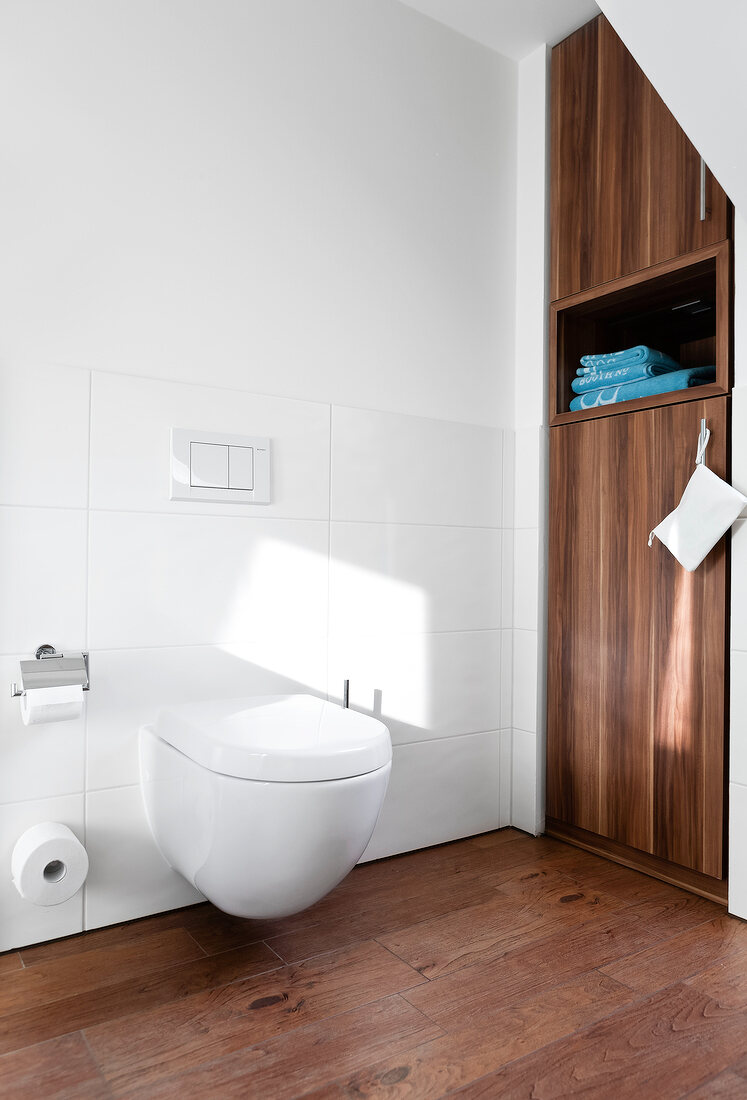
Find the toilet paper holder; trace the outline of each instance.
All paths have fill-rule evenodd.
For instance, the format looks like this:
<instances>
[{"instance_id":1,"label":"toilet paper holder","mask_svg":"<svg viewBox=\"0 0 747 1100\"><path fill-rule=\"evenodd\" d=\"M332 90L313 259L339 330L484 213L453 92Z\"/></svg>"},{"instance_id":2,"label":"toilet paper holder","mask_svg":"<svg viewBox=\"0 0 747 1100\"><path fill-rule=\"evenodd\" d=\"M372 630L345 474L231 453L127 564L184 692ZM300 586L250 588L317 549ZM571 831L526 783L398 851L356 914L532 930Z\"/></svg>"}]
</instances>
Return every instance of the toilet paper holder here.
<instances>
[{"instance_id":1,"label":"toilet paper holder","mask_svg":"<svg viewBox=\"0 0 747 1100\"><path fill-rule=\"evenodd\" d=\"M74 686L81 686L83 691L90 691L89 666L89 652L74 653L67 655L57 652L54 646L45 643L37 648L34 659L20 661L21 685L11 682L11 697L20 697L28 690L53 687Z\"/></svg>"}]
</instances>

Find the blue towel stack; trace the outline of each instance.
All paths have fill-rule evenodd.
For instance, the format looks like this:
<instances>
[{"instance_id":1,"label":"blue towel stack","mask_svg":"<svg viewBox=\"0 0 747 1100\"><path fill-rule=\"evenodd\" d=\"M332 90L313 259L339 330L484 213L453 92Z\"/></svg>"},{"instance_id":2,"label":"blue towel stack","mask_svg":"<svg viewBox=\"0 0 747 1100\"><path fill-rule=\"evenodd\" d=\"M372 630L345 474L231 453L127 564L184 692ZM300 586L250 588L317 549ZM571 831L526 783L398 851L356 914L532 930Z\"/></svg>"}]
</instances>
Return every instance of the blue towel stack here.
<instances>
[{"instance_id":1,"label":"blue towel stack","mask_svg":"<svg viewBox=\"0 0 747 1100\"><path fill-rule=\"evenodd\" d=\"M716 373L715 366L681 369L677 362L665 354L640 344L627 350L605 354L582 356L576 377L572 382L572 389L578 395L570 402L570 411L576 411L690 387L714 380Z\"/></svg>"}]
</instances>

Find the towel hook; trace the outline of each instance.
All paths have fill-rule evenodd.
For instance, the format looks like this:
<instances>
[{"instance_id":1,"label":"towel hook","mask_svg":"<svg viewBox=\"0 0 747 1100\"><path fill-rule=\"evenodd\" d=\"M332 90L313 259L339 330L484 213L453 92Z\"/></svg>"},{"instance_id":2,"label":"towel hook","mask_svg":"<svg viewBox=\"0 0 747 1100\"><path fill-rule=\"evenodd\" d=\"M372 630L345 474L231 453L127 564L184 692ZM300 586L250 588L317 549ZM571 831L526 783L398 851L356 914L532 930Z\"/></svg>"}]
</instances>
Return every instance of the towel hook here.
<instances>
[{"instance_id":1,"label":"towel hook","mask_svg":"<svg viewBox=\"0 0 747 1100\"><path fill-rule=\"evenodd\" d=\"M696 457L696 465L705 465L705 452L711 433L707 426L706 419L702 417Z\"/></svg>"}]
</instances>

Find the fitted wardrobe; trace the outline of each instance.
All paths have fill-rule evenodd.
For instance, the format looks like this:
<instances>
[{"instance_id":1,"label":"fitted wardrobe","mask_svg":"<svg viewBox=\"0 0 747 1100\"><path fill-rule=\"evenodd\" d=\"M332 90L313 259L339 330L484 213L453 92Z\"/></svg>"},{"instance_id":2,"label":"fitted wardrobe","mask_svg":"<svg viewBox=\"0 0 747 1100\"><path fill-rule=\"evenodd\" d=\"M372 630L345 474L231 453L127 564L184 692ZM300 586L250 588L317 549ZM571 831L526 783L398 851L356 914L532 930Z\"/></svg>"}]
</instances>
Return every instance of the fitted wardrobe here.
<instances>
[{"instance_id":1,"label":"fitted wardrobe","mask_svg":"<svg viewBox=\"0 0 747 1100\"><path fill-rule=\"evenodd\" d=\"M548 600L547 833L715 899L725 901L725 766L728 684L728 536L720 541L697 570L689 574L657 539L649 546L648 533L676 506L694 468L701 421L712 431L705 459L712 471L728 479L732 334L732 209L722 189L605 18L601 15L555 47L552 57L551 142L550 468ZM655 348L685 368L713 367L705 384L569 411L579 358L638 346Z\"/></svg>"}]
</instances>

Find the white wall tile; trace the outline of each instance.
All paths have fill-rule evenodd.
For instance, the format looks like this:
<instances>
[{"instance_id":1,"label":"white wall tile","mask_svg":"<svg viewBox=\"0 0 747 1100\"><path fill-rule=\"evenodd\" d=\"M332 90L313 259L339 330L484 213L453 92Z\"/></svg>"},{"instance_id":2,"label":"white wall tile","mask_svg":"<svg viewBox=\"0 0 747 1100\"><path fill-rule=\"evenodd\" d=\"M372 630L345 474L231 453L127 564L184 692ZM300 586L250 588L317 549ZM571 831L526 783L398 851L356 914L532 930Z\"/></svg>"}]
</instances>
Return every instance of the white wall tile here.
<instances>
[{"instance_id":1,"label":"white wall tile","mask_svg":"<svg viewBox=\"0 0 747 1100\"><path fill-rule=\"evenodd\" d=\"M512 805L511 824L517 828L534 835L538 833L538 822L539 810L537 802L537 744L535 735L521 730L513 730L511 798Z\"/></svg>"},{"instance_id":2,"label":"white wall tile","mask_svg":"<svg viewBox=\"0 0 747 1100\"><path fill-rule=\"evenodd\" d=\"M502 526L502 431L485 427L335 406L332 412L332 518L336 520L494 527Z\"/></svg>"},{"instance_id":3,"label":"white wall tile","mask_svg":"<svg viewBox=\"0 0 747 1100\"><path fill-rule=\"evenodd\" d=\"M747 787L731 781L729 788L729 861L728 884L728 909L731 914L747 920L747 847L744 842L747 835Z\"/></svg>"},{"instance_id":4,"label":"white wall tile","mask_svg":"<svg viewBox=\"0 0 747 1100\"><path fill-rule=\"evenodd\" d=\"M514 579L514 530L503 530L502 535L502 545L501 562L502 578L501 582L502 588L501 604L502 614L502 626L507 629L513 626L513 601Z\"/></svg>"},{"instance_id":5,"label":"white wall tile","mask_svg":"<svg viewBox=\"0 0 747 1100\"><path fill-rule=\"evenodd\" d=\"M538 636L536 631L516 629L514 633L513 644L513 709L514 727L532 733L536 733L537 723L538 653Z\"/></svg>"},{"instance_id":6,"label":"white wall tile","mask_svg":"<svg viewBox=\"0 0 747 1100\"><path fill-rule=\"evenodd\" d=\"M747 521L739 520L733 525L731 541L731 648L742 651L747 651Z\"/></svg>"},{"instance_id":7,"label":"white wall tile","mask_svg":"<svg viewBox=\"0 0 747 1100\"><path fill-rule=\"evenodd\" d=\"M290 636L283 638L267 638L233 646L184 647L93 652L91 659L92 675L95 679L95 690L89 693L87 753L87 786L92 789L131 785L139 783L138 732L140 726L154 721L159 710L165 706L214 698L227 698L266 694L309 693L323 696L326 692L326 636Z\"/></svg>"},{"instance_id":8,"label":"white wall tile","mask_svg":"<svg viewBox=\"0 0 747 1100\"><path fill-rule=\"evenodd\" d=\"M85 928L90 929L188 905L204 900L202 895L166 864L157 848L149 827L139 786L89 792L86 797L87 840L90 868L85 891Z\"/></svg>"},{"instance_id":9,"label":"white wall tile","mask_svg":"<svg viewBox=\"0 0 747 1100\"><path fill-rule=\"evenodd\" d=\"M512 698L513 692L513 630L504 628L501 632L501 654L500 687L501 701L500 706L501 728L510 728L513 718Z\"/></svg>"},{"instance_id":10,"label":"white wall tile","mask_svg":"<svg viewBox=\"0 0 747 1100\"><path fill-rule=\"evenodd\" d=\"M0 507L0 653L32 655L40 644L50 643L60 650L85 648L86 569L87 553L87 515L85 511L43 508Z\"/></svg>"},{"instance_id":11,"label":"white wall tile","mask_svg":"<svg viewBox=\"0 0 747 1100\"><path fill-rule=\"evenodd\" d=\"M500 757L499 774L500 784L499 807L499 827L506 827L512 823L512 752L513 730L505 729L500 732Z\"/></svg>"},{"instance_id":12,"label":"white wall tile","mask_svg":"<svg viewBox=\"0 0 747 1100\"><path fill-rule=\"evenodd\" d=\"M330 639L329 695L339 700L344 679L350 679L350 706L381 718L388 725L394 743L407 743L499 728L500 713L500 630L422 635L339 636Z\"/></svg>"},{"instance_id":13,"label":"white wall tile","mask_svg":"<svg viewBox=\"0 0 747 1100\"><path fill-rule=\"evenodd\" d=\"M747 496L747 384L732 389L732 481L735 487Z\"/></svg>"},{"instance_id":14,"label":"white wall tile","mask_svg":"<svg viewBox=\"0 0 747 1100\"><path fill-rule=\"evenodd\" d=\"M730 781L747 786L747 653L739 651L731 651L730 687L731 697L730 711L731 722L729 762L730 766Z\"/></svg>"},{"instance_id":15,"label":"white wall tile","mask_svg":"<svg viewBox=\"0 0 747 1100\"><path fill-rule=\"evenodd\" d=\"M328 518L329 509L329 406L220 389L93 372L92 384L91 499L93 508L245 516L258 517ZM269 505L214 504L169 501L170 435L171 427L271 437L272 499Z\"/></svg>"},{"instance_id":16,"label":"white wall tile","mask_svg":"<svg viewBox=\"0 0 747 1100\"><path fill-rule=\"evenodd\" d=\"M4 872L0 876L0 951L77 933L83 930L83 890L78 891L69 901L53 906L38 906L23 899L13 885L10 874L11 855L16 842L29 827L47 821L57 822L67 825L81 841L85 842L84 825L84 796L80 794L0 806L0 866Z\"/></svg>"},{"instance_id":17,"label":"white wall tile","mask_svg":"<svg viewBox=\"0 0 747 1100\"><path fill-rule=\"evenodd\" d=\"M19 660L30 658L29 652L13 657L0 657L0 763L0 804L53 797L84 791L86 726L85 715L75 720L26 726L22 723L20 698L11 698L8 685L19 678ZM84 708L91 697L90 692L84 694Z\"/></svg>"},{"instance_id":18,"label":"white wall tile","mask_svg":"<svg viewBox=\"0 0 747 1100\"><path fill-rule=\"evenodd\" d=\"M541 482L541 429L537 427L524 427L516 431L514 524L516 528L537 528L539 521Z\"/></svg>"},{"instance_id":19,"label":"white wall tile","mask_svg":"<svg viewBox=\"0 0 747 1100\"><path fill-rule=\"evenodd\" d=\"M26 366L0 369L0 504L86 508L88 499L88 470L89 372L75 368Z\"/></svg>"},{"instance_id":20,"label":"white wall tile","mask_svg":"<svg viewBox=\"0 0 747 1100\"><path fill-rule=\"evenodd\" d=\"M514 528L515 488L516 433L510 429L504 429L503 436L503 457L502 508L502 525L504 529Z\"/></svg>"},{"instance_id":21,"label":"white wall tile","mask_svg":"<svg viewBox=\"0 0 747 1100\"><path fill-rule=\"evenodd\" d=\"M514 595L513 624L515 629L536 630L538 623L539 559L539 534L537 529L517 529L514 533Z\"/></svg>"},{"instance_id":22,"label":"white wall tile","mask_svg":"<svg viewBox=\"0 0 747 1100\"><path fill-rule=\"evenodd\" d=\"M89 612L91 649L219 643L294 632L315 633L326 630L328 558L328 524L319 521L255 520L228 517L176 516L93 512L92 521Z\"/></svg>"},{"instance_id":23,"label":"white wall tile","mask_svg":"<svg viewBox=\"0 0 747 1100\"><path fill-rule=\"evenodd\" d=\"M500 735L495 731L480 734L395 747L389 787L378 823L361 862L427 846L491 830L500 827L499 793L500 789Z\"/></svg>"},{"instance_id":24,"label":"white wall tile","mask_svg":"<svg viewBox=\"0 0 747 1100\"><path fill-rule=\"evenodd\" d=\"M330 599L330 628L332 632L415 632L494 629L501 626L501 530L495 529L349 523L332 523L331 532Z\"/></svg>"}]
</instances>

